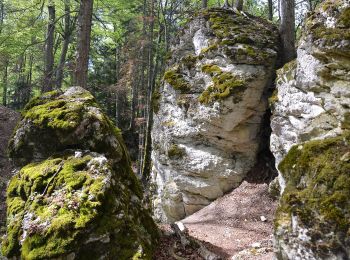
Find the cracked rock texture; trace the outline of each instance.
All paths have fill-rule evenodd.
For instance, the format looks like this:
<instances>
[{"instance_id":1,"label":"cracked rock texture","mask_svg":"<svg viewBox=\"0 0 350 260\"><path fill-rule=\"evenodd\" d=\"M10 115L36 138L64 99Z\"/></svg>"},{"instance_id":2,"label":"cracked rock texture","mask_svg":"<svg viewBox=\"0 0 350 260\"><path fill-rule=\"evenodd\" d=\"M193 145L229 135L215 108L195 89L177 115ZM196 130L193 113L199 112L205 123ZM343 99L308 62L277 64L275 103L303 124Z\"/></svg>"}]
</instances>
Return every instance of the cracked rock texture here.
<instances>
[{"instance_id":1,"label":"cracked rock texture","mask_svg":"<svg viewBox=\"0 0 350 260\"><path fill-rule=\"evenodd\" d=\"M193 213L239 185L246 174L255 164L260 142L259 134L262 118L267 108L267 93L273 78L278 48L278 33L275 27L267 21L245 14L223 9L209 9L188 23L177 45L173 47L168 69L164 76L164 83L155 95L154 110L154 126L152 132L153 145L152 160L153 167L151 175L155 195L153 199L156 219L166 222L173 222Z\"/></svg>"},{"instance_id":2,"label":"cracked rock texture","mask_svg":"<svg viewBox=\"0 0 350 260\"><path fill-rule=\"evenodd\" d=\"M277 93L271 98L273 105L271 149L276 159L276 164L279 170L279 182L281 193L280 205L277 211L275 223L275 241L279 259L349 259L350 255L349 227L349 204L350 188L349 183L350 161L349 157L350 99L350 2L345 0L327 0L320 5L317 10L307 17L297 52L297 59L287 64L278 72L277 85Z\"/></svg>"},{"instance_id":3,"label":"cracked rock texture","mask_svg":"<svg viewBox=\"0 0 350 260\"><path fill-rule=\"evenodd\" d=\"M104 114L90 93L79 87L73 87L64 92L54 91L32 100L26 107L10 143L10 155L17 164L24 165L12 178L7 188L7 220L6 233L1 246L2 254L9 258L34 259L130 259L134 258L151 259L153 250L157 243L158 232L148 210L143 207L141 186L131 169L129 157L119 131Z\"/></svg>"}]
</instances>

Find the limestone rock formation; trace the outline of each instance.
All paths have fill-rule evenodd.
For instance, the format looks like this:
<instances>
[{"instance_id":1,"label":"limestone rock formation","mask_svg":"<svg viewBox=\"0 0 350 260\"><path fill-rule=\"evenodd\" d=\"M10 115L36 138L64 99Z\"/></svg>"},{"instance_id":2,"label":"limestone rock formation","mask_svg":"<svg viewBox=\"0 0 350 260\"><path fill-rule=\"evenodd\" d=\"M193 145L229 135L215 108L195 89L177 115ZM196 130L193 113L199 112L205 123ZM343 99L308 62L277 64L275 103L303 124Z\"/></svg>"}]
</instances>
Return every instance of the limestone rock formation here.
<instances>
[{"instance_id":1,"label":"limestone rock formation","mask_svg":"<svg viewBox=\"0 0 350 260\"><path fill-rule=\"evenodd\" d=\"M304 32L298 48L298 56L296 60L287 64L278 72L277 85L277 94L271 99L274 108L272 122L271 150L275 156L279 171L279 182L282 194L276 216L275 229L275 238L279 259L348 259L350 255L350 244L349 201L350 189L349 182L350 162L349 158L350 98L350 5L348 1L340 1L327 0L313 13L306 19Z\"/></svg>"},{"instance_id":2,"label":"limestone rock formation","mask_svg":"<svg viewBox=\"0 0 350 260\"><path fill-rule=\"evenodd\" d=\"M16 173L7 189L7 231L2 243L2 253L8 257L20 257L24 259L130 259L139 256L149 260L157 239L157 229L148 211L142 205L142 189L131 169L129 159L120 133L102 112L89 92L79 87L72 87L63 93L57 92L47 93L31 102L23 112L23 117L14 134L10 147L11 155L22 155L21 164L34 160Z\"/></svg>"},{"instance_id":3,"label":"limestone rock formation","mask_svg":"<svg viewBox=\"0 0 350 260\"><path fill-rule=\"evenodd\" d=\"M275 100L271 125L273 131L271 137L271 150L275 156L277 165L293 145L314 139L320 139L339 135L345 129L350 128L350 90L349 86L350 78L350 44L349 3L345 1L335 1L329 0L320 6L318 10L306 19L305 28L297 50L298 58L287 64L278 71L277 86L277 92L272 100ZM278 178L283 192L284 184L283 178Z\"/></svg>"},{"instance_id":4,"label":"limestone rock formation","mask_svg":"<svg viewBox=\"0 0 350 260\"><path fill-rule=\"evenodd\" d=\"M260 141L259 136L260 124L267 107L266 93L273 78L278 48L278 33L275 27L267 21L245 14L223 9L210 9L190 21L179 40L179 44L173 47L169 67L164 76L164 84L155 95L154 110L154 127L152 131L153 145L152 161L153 165L152 176L155 192L154 205L156 217L163 221L171 222L185 217L202 208L228 191L238 186L247 173L255 163Z\"/></svg>"}]
</instances>

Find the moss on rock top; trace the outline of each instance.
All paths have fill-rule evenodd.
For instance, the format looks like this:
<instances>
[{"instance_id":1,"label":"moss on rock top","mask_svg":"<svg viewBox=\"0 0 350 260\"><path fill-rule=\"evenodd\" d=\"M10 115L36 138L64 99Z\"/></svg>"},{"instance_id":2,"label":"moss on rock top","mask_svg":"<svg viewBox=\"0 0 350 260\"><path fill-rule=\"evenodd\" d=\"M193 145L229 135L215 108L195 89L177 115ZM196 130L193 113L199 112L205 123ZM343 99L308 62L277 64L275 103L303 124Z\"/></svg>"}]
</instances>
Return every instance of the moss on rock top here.
<instances>
[{"instance_id":1,"label":"moss on rock top","mask_svg":"<svg viewBox=\"0 0 350 260\"><path fill-rule=\"evenodd\" d=\"M56 153L65 149L86 149L92 151L106 154L108 158L118 160L122 157L123 149L118 140L120 135L108 118L104 114L97 104L93 96L87 91L79 87L72 87L64 93L57 91L49 92L30 101L25 108L22 114L22 119L18 125L9 146L9 155L16 162L22 165L31 161L44 159Z\"/></svg>"}]
</instances>

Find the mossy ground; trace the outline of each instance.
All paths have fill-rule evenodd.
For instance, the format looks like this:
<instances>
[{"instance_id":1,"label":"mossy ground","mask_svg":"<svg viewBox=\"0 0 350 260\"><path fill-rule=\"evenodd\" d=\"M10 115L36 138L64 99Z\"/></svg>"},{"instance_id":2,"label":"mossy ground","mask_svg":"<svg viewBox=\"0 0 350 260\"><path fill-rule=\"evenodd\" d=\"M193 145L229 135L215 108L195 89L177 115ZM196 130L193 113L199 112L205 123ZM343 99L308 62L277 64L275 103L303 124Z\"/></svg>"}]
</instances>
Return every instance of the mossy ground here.
<instances>
[{"instance_id":1,"label":"mossy ground","mask_svg":"<svg viewBox=\"0 0 350 260\"><path fill-rule=\"evenodd\" d=\"M335 254L343 252L344 248L349 248L350 244L350 161L341 157L350 151L350 132L345 132L342 136L321 140L311 141L300 146L294 146L280 164L279 169L286 181L286 187L280 202L280 206L277 211L275 223L276 228L286 223L291 223L291 215L297 216L299 220L299 225L309 230L308 234L311 238L309 245L314 252L322 259L331 252ZM324 234L330 234L325 237Z\"/></svg>"},{"instance_id":2,"label":"mossy ground","mask_svg":"<svg viewBox=\"0 0 350 260\"><path fill-rule=\"evenodd\" d=\"M245 81L240 79L231 73L227 72L223 72L220 67L214 64L206 64L202 66L202 72L203 72L211 76L213 81L213 85L209 86L199 97L199 102L203 104L207 104L217 100L221 100L230 97L228 96L233 96L234 102L238 102L241 101L242 95L245 89L246 89L246 85Z\"/></svg>"}]
</instances>

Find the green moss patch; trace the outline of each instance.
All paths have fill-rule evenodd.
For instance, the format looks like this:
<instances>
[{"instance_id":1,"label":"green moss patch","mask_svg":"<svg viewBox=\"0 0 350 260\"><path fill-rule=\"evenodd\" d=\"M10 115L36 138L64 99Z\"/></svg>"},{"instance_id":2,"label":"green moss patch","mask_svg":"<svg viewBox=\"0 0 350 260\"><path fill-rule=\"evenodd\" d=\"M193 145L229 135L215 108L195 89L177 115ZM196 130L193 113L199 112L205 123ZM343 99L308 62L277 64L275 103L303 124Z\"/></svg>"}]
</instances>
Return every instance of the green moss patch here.
<instances>
[{"instance_id":1,"label":"green moss patch","mask_svg":"<svg viewBox=\"0 0 350 260\"><path fill-rule=\"evenodd\" d=\"M180 71L178 67L166 71L163 78L165 82L166 82L170 85L175 89L180 91L181 93L185 93L189 91L191 89L190 85L188 81L184 79L184 75L180 73Z\"/></svg>"},{"instance_id":2,"label":"green moss patch","mask_svg":"<svg viewBox=\"0 0 350 260\"><path fill-rule=\"evenodd\" d=\"M175 144L171 145L167 152L169 158L173 159L177 159L182 158L186 155L186 152L184 148L182 148Z\"/></svg>"},{"instance_id":3,"label":"green moss patch","mask_svg":"<svg viewBox=\"0 0 350 260\"><path fill-rule=\"evenodd\" d=\"M8 207L7 220L7 234L2 245L2 252L6 257L20 256L24 259L44 259L63 256L73 252L79 256L79 248L89 240L89 236L105 236L105 239L113 240L114 246L123 245L117 252L109 251L107 241L104 248L107 252L101 252L119 259L130 259L139 249L140 244L150 257L152 247L149 243L156 237L156 228L149 219L146 230L141 230L142 222L138 223L141 219L148 219L148 213L142 211L141 205L134 205L131 201L132 194L129 189L122 185L120 176L113 174L113 166L109 164L105 157L95 154L88 154L80 158L72 156L49 159L43 162L30 164L23 168L17 175L12 178L7 191L7 203ZM85 249L94 254L94 248ZM123 218L117 219L118 214ZM148 229L155 228L152 232ZM102 243L97 240L97 244Z\"/></svg>"},{"instance_id":4,"label":"green moss patch","mask_svg":"<svg viewBox=\"0 0 350 260\"><path fill-rule=\"evenodd\" d=\"M227 72L223 72L220 67L214 64L206 64L202 66L202 71L207 74L211 76L213 81L213 85L209 86L198 98L200 103L204 104L208 104L214 101L224 99L230 96L234 96L234 102L240 102L245 89L246 89L246 85L245 81L238 78L231 73Z\"/></svg>"},{"instance_id":5,"label":"green moss patch","mask_svg":"<svg viewBox=\"0 0 350 260\"><path fill-rule=\"evenodd\" d=\"M109 158L119 159L122 155L122 148L114 131L115 127L97 104L93 96L87 91L81 88L76 88L74 93L74 88L67 90L72 92L68 94L56 91L47 93L30 101L23 111L22 119L19 123L9 144L9 154L18 165L23 165L33 160L41 160L68 148L83 149L107 154Z\"/></svg>"},{"instance_id":6,"label":"green moss patch","mask_svg":"<svg viewBox=\"0 0 350 260\"><path fill-rule=\"evenodd\" d=\"M219 44L223 46L231 46L237 44L247 44L255 46L259 48L268 48L275 49L277 48L276 44L278 35L277 30L273 25L262 19L248 15L248 18L232 10L218 9L213 8L204 13L204 17L209 21L210 27L213 31L216 37L220 40Z\"/></svg>"},{"instance_id":7,"label":"green moss patch","mask_svg":"<svg viewBox=\"0 0 350 260\"><path fill-rule=\"evenodd\" d=\"M286 187L281 199L279 208L277 210L275 223L276 227L282 226L289 222L291 233L291 215L298 216L300 226L309 230L308 234L311 238L309 245L316 254L322 259L331 252L335 255L346 248L349 248L350 222L350 161L345 159L345 155L350 151L350 133L346 132L342 136L321 140L311 141L299 146L293 146L279 166L279 169L286 181Z\"/></svg>"}]
</instances>

